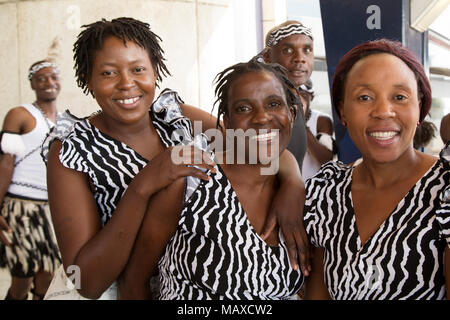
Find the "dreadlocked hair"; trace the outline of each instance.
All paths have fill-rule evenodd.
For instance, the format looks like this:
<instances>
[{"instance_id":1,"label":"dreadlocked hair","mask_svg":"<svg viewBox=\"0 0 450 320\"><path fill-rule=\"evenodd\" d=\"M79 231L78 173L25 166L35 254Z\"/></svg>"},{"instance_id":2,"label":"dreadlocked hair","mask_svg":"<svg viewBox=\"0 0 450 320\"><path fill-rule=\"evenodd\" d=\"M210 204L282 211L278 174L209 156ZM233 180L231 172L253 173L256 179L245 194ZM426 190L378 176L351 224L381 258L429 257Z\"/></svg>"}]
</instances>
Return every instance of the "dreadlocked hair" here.
<instances>
[{"instance_id":1,"label":"dreadlocked hair","mask_svg":"<svg viewBox=\"0 0 450 320\"><path fill-rule=\"evenodd\" d=\"M269 63L259 62L255 56L249 62L236 64L227 68L221 72L217 74L214 80L216 101L213 103L218 105L217 118L217 127L221 127L220 122L221 117L227 114L228 102L228 93L235 80L245 74L255 72L270 72L279 80L283 87L285 94L287 103L289 107L293 107L294 111L294 120L298 114L298 110L302 110L302 103L298 96L298 91L289 79L286 72L286 69L280 65L275 63Z\"/></svg>"},{"instance_id":2,"label":"dreadlocked hair","mask_svg":"<svg viewBox=\"0 0 450 320\"><path fill-rule=\"evenodd\" d=\"M150 24L131 18L125 17L121 17L108 21L105 19L87 25L83 25L84 30L80 32L73 48L75 65L74 65L76 80L79 87L83 89L83 93L93 95L87 85L88 79L90 78L96 51L101 49L106 38L113 36L122 40L125 46L127 41L133 42L145 49L148 53L153 67L156 73L157 83L162 80L162 76L171 75L164 63L165 58L163 56L164 52L159 44L161 38L150 30Z\"/></svg>"}]
</instances>

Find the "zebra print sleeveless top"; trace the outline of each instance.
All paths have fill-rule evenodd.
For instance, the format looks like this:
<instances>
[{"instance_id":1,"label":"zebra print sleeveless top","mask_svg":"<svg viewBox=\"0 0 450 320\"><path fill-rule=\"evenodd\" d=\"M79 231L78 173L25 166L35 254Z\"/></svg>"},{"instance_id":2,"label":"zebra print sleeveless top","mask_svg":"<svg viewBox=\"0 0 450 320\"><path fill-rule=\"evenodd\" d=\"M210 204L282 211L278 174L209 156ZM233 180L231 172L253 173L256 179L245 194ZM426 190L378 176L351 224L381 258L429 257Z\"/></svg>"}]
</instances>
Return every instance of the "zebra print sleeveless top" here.
<instances>
[{"instance_id":1,"label":"zebra print sleeveless top","mask_svg":"<svg viewBox=\"0 0 450 320\"><path fill-rule=\"evenodd\" d=\"M87 118L76 121L68 135L63 141L60 153L60 161L67 168L87 173L94 185L94 196L103 225L105 225L111 217L128 186L137 173L146 165L148 161L127 145L103 133L93 126ZM166 88L154 103L149 111L152 121L164 146L167 147L187 142L192 136L192 129L190 120L182 116L179 104L183 102L176 93Z\"/></svg>"},{"instance_id":2,"label":"zebra print sleeveless top","mask_svg":"<svg viewBox=\"0 0 450 320\"><path fill-rule=\"evenodd\" d=\"M416 299L445 299L446 293L443 262L445 249L450 243L450 149L448 145L441 153L441 157L424 175L399 203L392 213L367 242L363 246L360 240L356 225L351 193L351 187L353 167L338 163L329 162L312 178L306 182L305 227L313 245L324 249L324 280L332 299L359 300Z\"/></svg>"},{"instance_id":3,"label":"zebra print sleeveless top","mask_svg":"<svg viewBox=\"0 0 450 320\"><path fill-rule=\"evenodd\" d=\"M219 165L216 172L208 182L202 180L183 208L177 230L169 242L158 264L161 284L160 299L169 300L231 299L236 300L259 299L288 299L299 291L304 281L302 273L291 268L285 243L280 231L278 246L270 246L263 241L253 228L229 181Z\"/></svg>"}]
</instances>

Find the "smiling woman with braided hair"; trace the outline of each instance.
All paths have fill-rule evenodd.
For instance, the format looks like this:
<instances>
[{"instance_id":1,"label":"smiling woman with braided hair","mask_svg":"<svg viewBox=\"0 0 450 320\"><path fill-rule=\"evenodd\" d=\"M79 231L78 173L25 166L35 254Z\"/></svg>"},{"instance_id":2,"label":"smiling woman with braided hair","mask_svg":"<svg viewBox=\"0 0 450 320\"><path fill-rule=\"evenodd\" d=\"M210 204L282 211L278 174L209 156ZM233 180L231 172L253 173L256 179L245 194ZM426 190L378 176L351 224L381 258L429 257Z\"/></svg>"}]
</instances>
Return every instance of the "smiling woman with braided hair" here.
<instances>
[{"instance_id":1,"label":"smiling woman with braided hair","mask_svg":"<svg viewBox=\"0 0 450 320\"><path fill-rule=\"evenodd\" d=\"M271 202L279 188L275 174L261 174L271 161L276 161L285 150L290 140L294 121L301 103L291 91L292 85L280 66L253 61L236 64L217 74L216 91L219 120L223 115L223 123L227 132L241 130L245 133L238 136L222 155L216 154L218 164L209 181L182 178L154 197L151 201L130 260L118 283L122 299L145 299L150 297L148 282L152 274L158 271L161 279L160 299L171 300L233 299L242 300L288 299L299 291L305 278L300 270L291 267L286 242L279 228L274 229L265 240L261 236L264 224L270 210ZM241 154L235 151L240 144L246 147ZM256 162L250 161L253 155Z\"/></svg>"}]
</instances>

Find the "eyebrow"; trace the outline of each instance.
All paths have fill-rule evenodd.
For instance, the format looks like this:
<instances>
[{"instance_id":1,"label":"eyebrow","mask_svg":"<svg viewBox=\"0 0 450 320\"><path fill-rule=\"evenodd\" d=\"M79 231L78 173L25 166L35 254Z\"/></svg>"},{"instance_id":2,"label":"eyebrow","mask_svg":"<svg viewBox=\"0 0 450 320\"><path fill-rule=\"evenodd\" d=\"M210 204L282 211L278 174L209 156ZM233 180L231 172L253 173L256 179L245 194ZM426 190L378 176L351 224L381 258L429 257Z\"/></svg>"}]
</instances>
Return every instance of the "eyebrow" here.
<instances>
[{"instance_id":1,"label":"eyebrow","mask_svg":"<svg viewBox=\"0 0 450 320\"><path fill-rule=\"evenodd\" d=\"M308 38L302 46L305 47L313 47L314 43L310 38L309 40L309 36ZM283 45L289 45L293 46L294 44L295 43L291 40L286 40L286 42L280 44Z\"/></svg>"},{"instance_id":2,"label":"eyebrow","mask_svg":"<svg viewBox=\"0 0 450 320\"><path fill-rule=\"evenodd\" d=\"M410 86L408 84L404 83L398 83L393 85L394 88L405 89L410 91ZM364 88L370 88L371 86L371 84L363 83L364 84L359 84L355 86L355 90L357 88L363 87Z\"/></svg>"},{"instance_id":3,"label":"eyebrow","mask_svg":"<svg viewBox=\"0 0 450 320\"><path fill-rule=\"evenodd\" d=\"M266 99L283 99L283 97L279 95L275 94L271 94L273 95L269 95Z\"/></svg>"},{"instance_id":4,"label":"eyebrow","mask_svg":"<svg viewBox=\"0 0 450 320\"><path fill-rule=\"evenodd\" d=\"M116 63L106 61L101 64L103 66L116 66ZM131 64L142 63L143 61L143 59L137 59L135 60L130 61L127 63Z\"/></svg>"}]
</instances>

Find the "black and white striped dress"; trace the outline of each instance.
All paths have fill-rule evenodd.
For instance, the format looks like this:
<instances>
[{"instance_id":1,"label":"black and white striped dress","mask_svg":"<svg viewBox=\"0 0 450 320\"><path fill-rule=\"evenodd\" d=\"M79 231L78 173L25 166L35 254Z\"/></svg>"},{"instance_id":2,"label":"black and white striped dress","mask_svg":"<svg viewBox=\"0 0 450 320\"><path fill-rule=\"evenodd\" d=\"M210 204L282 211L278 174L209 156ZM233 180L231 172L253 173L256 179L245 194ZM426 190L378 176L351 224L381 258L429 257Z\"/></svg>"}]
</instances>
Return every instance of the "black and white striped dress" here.
<instances>
[{"instance_id":1,"label":"black and white striped dress","mask_svg":"<svg viewBox=\"0 0 450 320\"><path fill-rule=\"evenodd\" d=\"M164 253L159 262L159 267L161 286L160 299L176 300L183 299L191 300L220 299L245 300L252 299L288 299L299 291L304 281L302 273L291 268L285 243L280 231L278 246L270 246L263 241L251 225L230 183L221 168L217 167L217 174L211 174L211 178L208 182L202 181L184 206L176 233L169 242Z\"/></svg>"},{"instance_id":2,"label":"black and white striped dress","mask_svg":"<svg viewBox=\"0 0 450 320\"><path fill-rule=\"evenodd\" d=\"M440 158L424 175L399 203L392 213L367 242L363 246L360 240L356 225L351 192L353 167L331 162L323 166L319 172L306 183L305 227L313 245L324 249L324 280L332 299L359 300L415 299L444 299L446 295L443 263L445 248L450 245L450 159L445 157L444 152L448 155L450 150L447 145L447 151L443 150Z\"/></svg>"},{"instance_id":3,"label":"black and white striped dress","mask_svg":"<svg viewBox=\"0 0 450 320\"><path fill-rule=\"evenodd\" d=\"M60 161L65 167L87 173L95 187L94 196L103 226L107 223L132 180L148 162L145 158L125 144L100 131L90 123L88 119L83 119L76 122L67 137L63 140L60 155ZM192 137L192 128L190 120L182 116L179 105L182 101L175 92L167 89L162 92L149 111L152 122L164 146L168 147L183 143Z\"/></svg>"}]
</instances>

